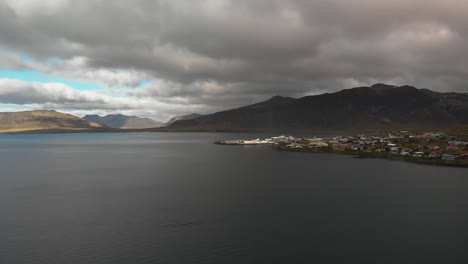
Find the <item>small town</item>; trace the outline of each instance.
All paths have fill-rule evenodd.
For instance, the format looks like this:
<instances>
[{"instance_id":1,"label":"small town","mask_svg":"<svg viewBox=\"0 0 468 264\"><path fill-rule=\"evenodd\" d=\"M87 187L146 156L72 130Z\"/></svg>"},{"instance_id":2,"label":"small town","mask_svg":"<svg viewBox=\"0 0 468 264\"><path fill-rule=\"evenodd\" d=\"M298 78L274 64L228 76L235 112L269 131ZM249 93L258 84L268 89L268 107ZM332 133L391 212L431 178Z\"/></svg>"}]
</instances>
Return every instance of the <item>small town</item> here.
<instances>
[{"instance_id":1,"label":"small town","mask_svg":"<svg viewBox=\"0 0 468 264\"><path fill-rule=\"evenodd\" d=\"M422 163L468 167L468 135L460 136L451 136L443 132L430 132L418 134L402 131L397 132L368 134L349 136L337 136L329 138L322 138L316 137L308 138L288 136L283 135L267 138L259 138L247 140L226 140L217 142L214 144L227 145L271 145L275 146L280 150L302 152L329 153L350 154L362 157L375 157L404 160Z\"/></svg>"}]
</instances>

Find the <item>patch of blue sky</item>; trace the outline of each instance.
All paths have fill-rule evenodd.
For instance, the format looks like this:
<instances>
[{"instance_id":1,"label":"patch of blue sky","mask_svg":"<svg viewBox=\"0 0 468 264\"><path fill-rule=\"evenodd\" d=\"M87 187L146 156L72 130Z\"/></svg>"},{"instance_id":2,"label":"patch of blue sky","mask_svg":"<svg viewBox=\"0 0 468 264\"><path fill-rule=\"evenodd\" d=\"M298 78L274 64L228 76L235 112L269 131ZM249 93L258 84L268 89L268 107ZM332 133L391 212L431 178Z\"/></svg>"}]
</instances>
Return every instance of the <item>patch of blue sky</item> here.
<instances>
[{"instance_id":1,"label":"patch of blue sky","mask_svg":"<svg viewBox=\"0 0 468 264\"><path fill-rule=\"evenodd\" d=\"M11 54L19 56L22 60L28 62L32 62L36 61L33 57L29 55L24 53L20 53L12 51L11 50L2 48L1 50L0 48L0 52L3 53Z\"/></svg>"},{"instance_id":2,"label":"patch of blue sky","mask_svg":"<svg viewBox=\"0 0 468 264\"><path fill-rule=\"evenodd\" d=\"M33 109L24 105L11 104L0 102L0 112L15 112L20 111L33 110Z\"/></svg>"},{"instance_id":3,"label":"patch of blue sky","mask_svg":"<svg viewBox=\"0 0 468 264\"><path fill-rule=\"evenodd\" d=\"M65 61L59 57L51 57L49 58L45 61L49 64L57 63Z\"/></svg>"},{"instance_id":4,"label":"patch of blue sky","mask_svg":"<svg viewBox=\"0 0 468 264\"><path fill-rule=\"evenodd\" d=\"M0 50L2 52L10 53L11 54L15 54L19 55L22 60L26 62L37 62L38 60L31 56L27 54L23 53L18 53L7 50ZM62 62L64 61L63 59L57 56L53 56L46 59L45 62L48 64L50 64Z\"/></svg>"},{"instance_id":5,"label":"patch of blue sky","mask_svg":"<svg viewBox=\"0 0 468 264\"><path fill-rule=\"evenodd\" d=\"M16 71L10 70L0 70L0 78L5 78L22 80L27 82L31 82L50 83L52 82L65 84L66 85L79 90L101 90L105 88L103 86L95 83L76 81L54 76L47 75L37 71L27 70Z\"/></svg>"},{"instance_id":6,"label":"patch of blue sky","mask_svg":"<svg viewBox=\"0 0 468 264\"><path fill-rule=\"evenodd\" d=\"M27 62L31 62L35 61L34 58L33 58L30 56L25 54L21 54L21 56L20 56L22 60Z\"/></svg>"},{"instance_id":7,"label":"patch of blue sky","mask_svg":"<svg viewBox=\"0 0 468 264\"><path fill-rule=\"evenodd\" d=\"M150 82L149 80L145 80L141 81L138 87L138 88L142 88L148 85Z\"/></svg>"}]
</instances>

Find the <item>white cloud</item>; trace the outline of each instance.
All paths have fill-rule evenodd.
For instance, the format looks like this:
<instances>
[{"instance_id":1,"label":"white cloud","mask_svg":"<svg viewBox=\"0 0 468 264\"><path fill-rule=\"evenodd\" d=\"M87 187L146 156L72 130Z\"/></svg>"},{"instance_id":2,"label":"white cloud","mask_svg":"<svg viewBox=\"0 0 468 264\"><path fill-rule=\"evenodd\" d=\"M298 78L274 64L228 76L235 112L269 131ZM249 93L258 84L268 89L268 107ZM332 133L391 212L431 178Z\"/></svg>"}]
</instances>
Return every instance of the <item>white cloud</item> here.
<instances>
[{"instance_id":1,"label":"white cloud","mask_svg":"<svg viewBox=\"0 0 468 264\"><path fill-rule=\"evenodd\" d=\"M119 112L119 113L135 115L154 118L158 120L167 120L174 115L185 113L185 111L194 112L206 111L206 107L186 102L173 102L169 103L158 100L152 97L142 97L138 98L130 96L112 96L106 91L81 91L60 83L31 83L19 80L13 79L0 78L0 104L7 105L20 105L27 109L52 109L65 112L82 115L89 114L109 114Z\"/></svg>"},{"instance_id":2,"label":"white cloud","mask_svg":"<svg viewBox=\"0 0 468 264\"><path fill-rule=\"evenodd\" d=\"M100 84L106 87L135 87L139 86L141 82L150 78L145 72L132 69L116 69L100 67L95 67L91 66L87 57L79 56L64 60L58 59L45 59L41 61L35 60L25 60L17 54L4 52L0 54L0 69L17 70L25 69L37 71L48 75L61 77L61 78Z\"/></svg>"}]
</instances>

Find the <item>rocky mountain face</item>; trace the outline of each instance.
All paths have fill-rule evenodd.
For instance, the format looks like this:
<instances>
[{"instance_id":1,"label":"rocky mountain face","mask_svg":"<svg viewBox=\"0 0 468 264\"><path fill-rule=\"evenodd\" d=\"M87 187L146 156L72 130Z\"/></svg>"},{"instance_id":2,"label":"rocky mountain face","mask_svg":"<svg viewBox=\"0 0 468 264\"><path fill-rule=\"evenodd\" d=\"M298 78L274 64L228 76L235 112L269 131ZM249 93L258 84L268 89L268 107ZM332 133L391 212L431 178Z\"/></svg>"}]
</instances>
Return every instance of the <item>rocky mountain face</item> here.
<instances>
[{"instance_id":1,"label":"rocky mountain face","mask_svg":"<svg viewBox=\"0 0 468 264\"><path fill-rule=\"evenodd\" d=\"M420 89L410 86L394 86L383 84L377 84L370 87L361 87L343 90L339 92L305 97L298 99L276 96L266 101L256 104L203 116L190 120L184 120L176 121L167 128L173 131L233 131L238 130L261 131L276 131L350 130L410 128L435 128L468 124L468 94L458 93L440 93L425 89Z\"/></svg>"},{"instance_id":2,"label":"rocky mountain face","mask_svg":"<svg viewBox=\"0 0 468 264\"><path fill-rule=\"evenodd\" d=\"M50 110L40 110L36 111L10 112L4 112L0 113L0 132L5 133L45 131L91 131L104 130L109 129L104 125L89 121L72 115Z\"/></svg>"},{"instance_id":3,"label":"rocky mountain face","mask_svg":"<svg viewBox=\"0 0 468 264\"><path fill-rule=\"evenodd\" d=\"M87 115L82 118L94 122L100 123L112 128L125 129L142 129L159 127L164 126L164 123L147 118L142 118L134 116L128 116L120 114L114 114L110 115L103 116L95 115Z\"/></svg>"}]
</instances>

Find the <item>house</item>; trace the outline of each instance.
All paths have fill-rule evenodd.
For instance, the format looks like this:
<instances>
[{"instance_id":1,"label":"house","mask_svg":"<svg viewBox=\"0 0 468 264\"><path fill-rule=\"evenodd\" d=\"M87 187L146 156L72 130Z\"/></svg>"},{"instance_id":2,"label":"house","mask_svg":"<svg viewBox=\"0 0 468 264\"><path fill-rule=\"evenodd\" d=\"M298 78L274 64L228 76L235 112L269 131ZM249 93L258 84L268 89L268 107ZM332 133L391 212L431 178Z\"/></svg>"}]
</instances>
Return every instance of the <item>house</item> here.
<instances>
[{"instance_id":1,"label":"house","mask_svg":"<svg viewBox=\"0 0 468 264\"><path fill-rule=\"evenodd\" d=\"M349 149L350 149L351 145L350 144L340 143L334 143L336 144L332 144L331 147L334 150L338 150L343 151Z\"/></svg>"},{"instance_id":2,"label":"house","mask_svg":"<svg viewBox=\"0 0 468 264\"><path fill-rule=\"evenodd\" d=\"M308 147L311 148L315 148L328 147L328 143L324 142L316 142L308 144Z\"/></svg>"},{"instance_id":3,"label":"house","mask_svg":"<svg viewBox=\"0 0 468 264\"><path fill-rule=\"evenodd\" d=\"M449 141L450 146L451 145L460 146L468 146L468 142L462 141Z\"/></svg>"},{"instance_id":4,"label":"house","mask_svg":"<svg viewBox=\"0 0 468 264\"><path fill-rule=\"evenodd\" d=\"M317 138L313 137L315 138L306 138L308 139L305 139L311 143L325 142L325 139L321 138Z\"/></svg>"},{"instance_id":5,"label":"house","mask_svg":"<svg viewBox=\"0 0 468 264\"><path fill-rule=\"evenodd\" d=\"M441 151L435 150L433 151L429 154L429 158L437 158L441 157Z\"/></svg>"},{"instance_id":6,"label":"house","mask_svg":"<svg viewBox=\"0 0 468 264\"><path fill-rule=\"evenodd\" d=\"M433 134L435 135L433 136L440 137L445 137L448 135L444 132L437 132Z\"/></svg>"},{"instance_id":7,"label":"house","mask_svg":"<svg viewBox=\"0 0 468 264\"><path fill-rule=\"evenodd\" d=\"M401 151L400 154L400 155L405 156L407 156L411 154L409 150L405 149Z\"/></svg>"},{"instance_id":8,"label":"house","mask_svg":"<svg viewBox=\"0 0 468 264\"><path fill-rule=\"evenodd\" d=\"M342 143L346 143L350 140L349 139L345 137L343 138L339 138L338 141Z\"/></svg>"},{"instance_id":9,"label":"house","mask_svg":"<svg viewBox=\"0 0 468 264\"><path fill-rule=\"evenodd\" d=\"M357 145L354 145L350 148L355 151L363 149L361 147Z\"/></svg>"},{"instance_id":10,"label":"house","mask_svg":"<svg viewBox=\"0 0 468 264\"><path fill-rule=\"evenodd\" d=\"M457 159L456 158L454 155L447 154L443 154L442 157L443 160L453 161Z\"/></svg>"},{"instance_id":11,"label":"house","mask_svg":"<svg viewBox=\"0 0 468 264\"><path fill-rule=\"evenodd\" d=\"M292 143L291 143L287 145L287 147L292 148L298 149L302 149L303 147L303 146L298 144Z\"/></svg>"},{"instance_id":12,"label":"house","mask_svg":"<svg viewBox=\"0 0 468 264\"><path fill-rule=\"evenodd\" d=\"M248 140L244 140L244 144L247 145L251 145L260 144L260 139L256 138L258 139Z\"/></svg>"},{"instance_id":13,"label":"house","mask_svg":"<svg viewBox=\"0 0 468 264\"><path fill-rule=\"evenodd\" d=\"M391 147L390 149L390 153L395 154L399 154L400 150L400 148L398 147Z\"/></svg>"},{"instance_id":14,"label":"house","mask_svg":"<svg viewBox=\"0 0 468 264\"><path fill-rule=\"evenodd\" d=\"M446 150L449 151L456 151L460 148L459 147L454 145L450 145L446 147Z\"/></svg>"},{"instance_id":15,"label":"house","mask_svg":"<svg viewBox=\"0 0 468 264\"><path fill-rule=\"evenodd\" d=\"M368 145L370 146L366 146L366 150L370 151L374 151L376 148L376 146L372 145Z\"/></svg>"},{"instance_id":16,"label":"house","mask_svg":"<svg viewBox=\"0 0 468 264\"><path fill-rule=\"evenodd\" d=\"M430 145L427 147L431 150L438 150L441 148L437 145Z\"/></svg>"},{"instance_id":17,"label":"house","mask_svg":"<svg viewBox=\"0 0 468 264\"><path fill-rule=\"evenodd\" d=\"M272 141L277 142L275 143L279 143L287 141L288 137L287 137L283 135L275 137L271 137Z\"/></svg>"},{"instance_id":18,"label":"house","mask_svg":"<svg viewBox=\"0 0 468 264\"><path fill-rule=\"evenodd\" d=\"M425 139L427 141L431 140L433 137L431 134L423 134L425 135L420 135L416 137L420 139Z\"/></svg>"}]
</instances>

